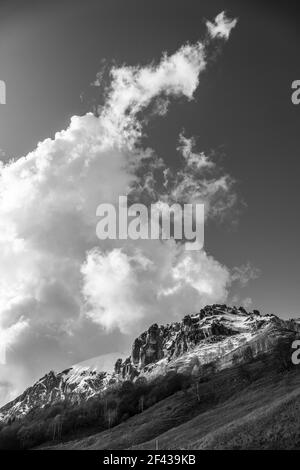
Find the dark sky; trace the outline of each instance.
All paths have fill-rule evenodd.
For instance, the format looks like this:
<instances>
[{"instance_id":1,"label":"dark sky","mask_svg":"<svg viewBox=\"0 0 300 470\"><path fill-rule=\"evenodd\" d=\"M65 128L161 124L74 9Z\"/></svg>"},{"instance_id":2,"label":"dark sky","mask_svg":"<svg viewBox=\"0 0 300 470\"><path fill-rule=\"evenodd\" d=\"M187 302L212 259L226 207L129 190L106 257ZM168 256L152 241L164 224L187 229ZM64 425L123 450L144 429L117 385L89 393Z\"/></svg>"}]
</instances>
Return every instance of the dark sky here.
<instances>
[{"instance_id":1,"label":"dark sky","mask_svg":"<svg viewBox=\"0 0 300 470\"><path fill-rule=\"evenodd\" d=\"M198 0L106 1L85 0L31 1L0 0L0 79L5 80L7 87L7 105L0 105L0 146L8 156L18 157L35 148L37 142L66 127L72 114L82 114L84 110L79 98L101 67L102 59L119 64L145 64L160 58L162 51L173 52L186 41L194 42L203 36L204 29L203 18L212 19L222 10L226 10L230 16L239 18L239 23L218 59L210 65L195 96L195 101L181 104L179 109L173 102L169 116L152 124L148 130L151 146L170 163L174 155L174 143L183 125L188 135L198 135L198 147L204 150L221 149L225 156L222 163L228 172L237 180L240 197L246 204L235 230L225 225L206 227L206 249L227 266L239 265L248 261L261 270L261 276L245 288L244 297L252 297L254 305L263 311L288 316L299 316L299 248L300 228L298 203L300 134L298 130L300 119L300 108L291 103L291 83L300 77L299 41L300 35L298 11L292 2L280 2L275 7L274 2Z\"/></svg>"}]
</instances>

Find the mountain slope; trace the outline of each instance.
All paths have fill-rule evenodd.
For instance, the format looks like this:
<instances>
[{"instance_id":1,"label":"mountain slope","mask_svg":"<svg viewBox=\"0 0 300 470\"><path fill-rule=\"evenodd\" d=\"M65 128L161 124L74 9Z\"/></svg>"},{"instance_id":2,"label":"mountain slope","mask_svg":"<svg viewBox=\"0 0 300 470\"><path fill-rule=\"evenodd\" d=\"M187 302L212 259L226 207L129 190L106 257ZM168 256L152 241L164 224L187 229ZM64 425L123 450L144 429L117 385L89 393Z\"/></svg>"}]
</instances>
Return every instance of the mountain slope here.
<instances>
[{"instance_id":1,"label":"mountain slope","mask_svg":"<svg viewBox=\"0 0 300 470\"><path fill-rule=\"evenodd\" d=\"M0 418L5 422L26 415L29 411L65 400L75 404L101 393L113 384L127 380L133 381L138 377L144 377L148 382L159 376L164 376L171 371L187 374L198 375L205 364L213 364L214 368L220 370L256 357L261 354L271 353L279 340L286 339L290 341L300 329L299 324L295 321L284 321L273 315L261 315L256 311L248 314L244 308L228 307L224 305L213 305L206 307L196 314L188 315L180 322L176 322L169 325L153 325L139 336L133 343L131 355L123 361L118 358L113 370L101 370L101 368L78 365L58 373L51 371L29 388L20 396L0 409Z\"/></svg>"},{"instance_id":2,"label":"mountain slope","mask_svg":"<svg viewBox=\"0 0 300 470\"><path fill-rule=\"evenodd\" d=\"M299 370L295 373L289 373L281 378L273 381L261 380L242 392L234 396L223 404L215 407L182 425L171 429L152 440L133 447L135 449L155 449L158 440L160 449L190 449L197 450L268 449L300 449L300 381Z\"/></svg>"},{"instance_id":3,"label":"mountain slope","mask_svg":"<svg viewBox=\"0 0 300 470\"><path fill-rule=\"evenodd\" d=\"M246 381L240 374L241 365L218 372L207 382L200 384L200 402L198 401L195 387L177 393L165 399L148 409L113 428L88 437L50 446L42 446L42 448L57 449L91 450L102 449L144 449L149 450L182 449L253 448L272 448L276 445L280 448L299 448L300 423L297 412L300 406L300 377L298 369L279 373L275 370L273 361L258 359L245 366L250 376ZM215 391L215 400L207 400L207 391Z\"/></svg>"}]
</instances>

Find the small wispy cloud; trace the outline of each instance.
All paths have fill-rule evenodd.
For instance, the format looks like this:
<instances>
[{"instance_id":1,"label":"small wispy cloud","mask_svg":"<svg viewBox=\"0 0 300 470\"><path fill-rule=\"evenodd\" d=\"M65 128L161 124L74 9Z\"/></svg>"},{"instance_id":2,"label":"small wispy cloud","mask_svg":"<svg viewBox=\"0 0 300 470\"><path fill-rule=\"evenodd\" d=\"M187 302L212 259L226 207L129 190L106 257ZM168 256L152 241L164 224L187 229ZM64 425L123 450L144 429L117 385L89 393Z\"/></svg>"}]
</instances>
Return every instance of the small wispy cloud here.
<instances>
[{"instance_id":1,"label":"small wispy cloud","mask_svg":"<svg viewBox=\"0 0 300 470\"><path fill-rule=\"evenodd\" d=\"M254 280L260 277L261 273L259 269L255 267L249 262L248 262L244 265L242 265L238 267L233 268L231 276L231 278L233 282L237 282L241 287L245 287L251 280Z\"/></svg>"},{"instance_id":2,"label":"small wispy cloud","mask_svg":"<svg viewBox=\"0 0 300 470\"><path fill-rule=\"evenodd\" d=\"M229 37L232 30L236 25L237 23L237 19L231 19L227 17L226 16L226 15L224 11L219 14L218 14L213 22L207 21L206 24L210 37L215 38L224 38L222 39L228 40Z\"/></svg>"}]
</instances>

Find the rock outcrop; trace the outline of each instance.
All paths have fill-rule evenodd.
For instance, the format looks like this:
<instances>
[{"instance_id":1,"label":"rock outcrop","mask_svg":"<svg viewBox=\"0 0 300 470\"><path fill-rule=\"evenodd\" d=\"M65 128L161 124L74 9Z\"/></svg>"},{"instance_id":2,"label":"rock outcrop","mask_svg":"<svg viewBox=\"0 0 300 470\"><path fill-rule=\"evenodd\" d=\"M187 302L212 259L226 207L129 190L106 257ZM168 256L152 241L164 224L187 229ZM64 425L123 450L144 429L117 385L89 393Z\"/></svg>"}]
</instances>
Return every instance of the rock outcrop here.
<instances>
[{"instance_id":1,"label":"rock outcrop","mask_svg":"<svg viewBox=\"0 0 300 470\"><path fill-rule=\"evenodd\" d=\"M278 338L287 335L293 336L295 332L300 331L299 325L294 320L284 321L273 315L262 315L256 310L249 313L242 307L236 308L218 304L205 307L198 313L185 316L182 321L160 326L154 324L146 331L141 334L133 343L131 355L124 362L120 359L116 362L115 373L122 379L131 380L141 374L149 377L153 374L161 373L169 369L189 372L195 363L203 364L213 361L225 364L227 359L232 362L231 356L234 351L237 356L238 349L243 350L247 344L251 349L254 357L261 353L267 352L273 348Z\"/></svg>"}]
</instances>

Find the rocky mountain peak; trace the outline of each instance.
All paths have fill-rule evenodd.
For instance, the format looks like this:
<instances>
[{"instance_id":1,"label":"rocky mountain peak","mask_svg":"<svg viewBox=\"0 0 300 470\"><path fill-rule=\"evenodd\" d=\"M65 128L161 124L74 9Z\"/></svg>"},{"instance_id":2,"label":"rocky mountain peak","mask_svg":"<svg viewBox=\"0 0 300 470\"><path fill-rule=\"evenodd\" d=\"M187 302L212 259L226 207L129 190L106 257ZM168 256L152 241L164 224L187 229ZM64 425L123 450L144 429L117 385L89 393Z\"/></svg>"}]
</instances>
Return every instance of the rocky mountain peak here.
<instances>
[{"instance_id":1,"label":"rocky mountain peak","mask_svg":"<svg viewBox=\"0 0 300 470\"><path fill-rule=\"evenodd\" d=\"M124 378L132 379L137 375L150 369L151 365L155 364L164 359L169 362L193 349L203 341L210 342L217 342L227 337L254 330L267 321L269 321L272 316L261 317L259 310L249 313L242 307L229 307L225 305L214 304L203 308L198 313L187 315L179 322L159 326L155 323L134 340L132 347L131 356L124 361L118 359L115 366L115 373Z\"/></svg>"}]
</instances>

